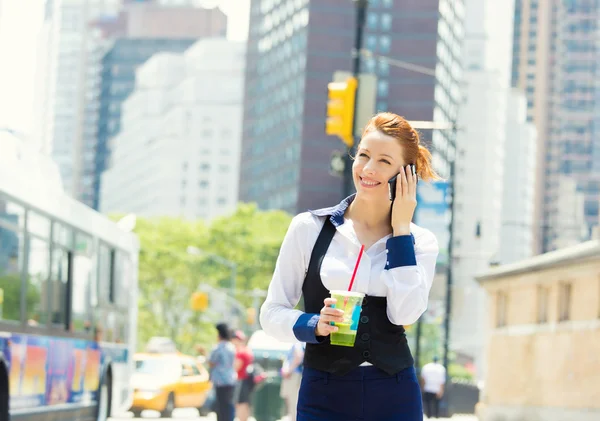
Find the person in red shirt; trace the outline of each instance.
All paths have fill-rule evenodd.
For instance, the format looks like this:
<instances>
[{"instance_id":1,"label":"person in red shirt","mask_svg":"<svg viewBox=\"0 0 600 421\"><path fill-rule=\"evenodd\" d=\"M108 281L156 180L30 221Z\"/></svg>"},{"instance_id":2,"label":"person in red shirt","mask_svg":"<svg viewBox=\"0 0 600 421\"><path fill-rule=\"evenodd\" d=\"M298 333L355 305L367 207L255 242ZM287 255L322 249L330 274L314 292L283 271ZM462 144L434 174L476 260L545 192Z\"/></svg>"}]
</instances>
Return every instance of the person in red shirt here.
<instances>
[{"instance_id":1,"label":"person in red shirt","mask_svg":"<svg viewBox=\"0 0 600 421\"><path fill-rule=\"evenodd\" d=\"M252 394L254 387L254 380L248 373L248 367L253 363L254 359L252 352L247 346L246 341L246 337L243 332L238 330L234 334L232 341L236 348L236 355L234 367L237 372L238 379L237 388L237 397L236 414L239 421L248 421L250 414L250 405Z\"/></svg>"}]
</instances>

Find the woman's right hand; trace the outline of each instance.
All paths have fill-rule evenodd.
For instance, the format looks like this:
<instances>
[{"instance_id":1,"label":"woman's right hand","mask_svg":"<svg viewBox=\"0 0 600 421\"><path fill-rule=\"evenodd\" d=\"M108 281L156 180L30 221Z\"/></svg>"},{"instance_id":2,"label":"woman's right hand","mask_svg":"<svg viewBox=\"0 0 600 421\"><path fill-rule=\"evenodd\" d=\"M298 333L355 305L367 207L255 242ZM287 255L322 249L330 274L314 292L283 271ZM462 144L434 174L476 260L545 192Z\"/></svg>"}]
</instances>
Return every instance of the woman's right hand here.
<instances>
[{"instance_id":1,"label":"woman's right hand","mask_svg":"<svg viewBox=\"0 0 600 421\"><path fill-rule=\"evenodd\" d=\"M335 304L336 304L337 300L333 298L326 298L324 301L324 306L320 312L320 318L318 323L315 329L316 336L322 336L320 337L328 336L329 334L338 330L338 327L330 325L330 322L342 322L344 313L343 310L337 309L330 307Z\"/></svg>"}]
</instances>

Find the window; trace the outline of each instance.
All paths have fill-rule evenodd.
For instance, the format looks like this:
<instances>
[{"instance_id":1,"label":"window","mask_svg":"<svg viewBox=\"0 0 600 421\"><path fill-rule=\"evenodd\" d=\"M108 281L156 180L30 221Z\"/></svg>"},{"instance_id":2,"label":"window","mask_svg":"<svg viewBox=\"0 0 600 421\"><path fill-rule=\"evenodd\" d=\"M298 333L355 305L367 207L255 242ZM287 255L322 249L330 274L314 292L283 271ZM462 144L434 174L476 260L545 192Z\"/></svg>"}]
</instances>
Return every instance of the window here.
<instances>
[{"instance_id":1,"label":"window","mask_svg":"<svg viewBox=\"0 0 600 421\"><path fill-rule=\"evenodd\" d=\"M76 251L73 258L71 304L71 321L74 331L89 332L91 328L91 313L93 298L96 298L92 291L96 284L92 267L93 246L92 239L86 235L78 233L76 237Z\"/></svg>"},{"instance_id":2,"label":"window","mask_svg":"<svg viewBox=\"0 0 600 421\"><path fill-rule=\"evenodd\" d=\"M51 323L55 325L60 325L65 328L67 323L67 299L70 276L72 254L63 248L54 248L52 255L52 265L50 277L51 311Z\"/></svg>"},{"instance_id":3,"label":"window","mask_svg":"<svg viewBox=\"0 0 600 421\"><path fill-rule=\"evenodd\" d=\"M366 45L367 49L373 51L376 49L377 45L377 37L374 35L368 35L366 38Z\"/></svg>"},{"instance_id":4,"label":"window","mask_svg":"<svg viewBox=\"0 0 600 421\"><path fill-rule=\"evenodd\" d=\"M380 38L380 46L379 51L382 53L388 53L390 52L391 44L391 40L390 36L386 35L382 35Z\"/></svg>"},{"instance_id":5,"label":"window","mask_svg":"<svg viewBox=\"0 0 600 421\"><path fill-rule=\"evenodd\" d=\"M101 304L107 301L111 301L111 290L113 287L113 272L112 268L113 266L113 254L106 244L100 244L98 256L98 287L100 302Z\"/></svg>"},{"instance_id":6,"label":"window","mask_svg":"<svg viewBox=\"0 0 600 421\"><path fill-rule=\"evenodd\" d=\"M368 12L367 21L367 27L372 30L376 30L378 27L379 17L376 13L372 12Z\"/></svg>"},{"instance_id":7,"label":"window","mask_svg":"<svg viewBox=\"0 0 600 421\"><path fill-rule=\"evenodd\" d=\"M559 287L559 296L558 309L559 321L566 321L570 320L570 311L571 303L572 285L569 283L561 283Z\"/></svg>"},{"instance_id":8,"label":"window","mask_svg":"<svg viewBox=\"0 0 600 421\"><path fill-rule=\"evenodd\" d=\"M16 229L20 229L24 228L25 216L25 211L23 207L6 199L5 199L0 196L0 225L3 225L7 227L12 227Z\"/></svg>"},{"instance_id":9,"label":"window","mask_svg":"<svg viewBox=\"0 0 600 421\"><path fill-rule=\"evenodd\" d=\"M27 215L27 231L31 233L35 234L45 239L50 239L50 228L51 224L50 220L43 216L33 211L29 211Z\"/></svg>"},{"instance_id":10,"label":"window","mask_svg":"<svg viewBox=\"0 0 600 421\"><path fill-rule=\"evenodd\" d=\"M385 80L380 80L378 83L378 96L383 97L387 97L389 92L389 85L387 81Z\"/></svg>"},{"instance_id":11,"label":"window","mask_svg":"<svg viewBox=\"0 0 600 421\"><path fill-rule=\"evenodd\" d=\"M389 74L389 65L388 61L384 59L380 59L378 63L379 67L379 75L382 76L388 76Z\"/></svg>"},{"instance_id":12,"label":"window","mask_svg":"<svg viewBox=\"0 0 600 421\"><path fill-rule=\"evenodd\" d=\"M195 375L193 368L192 369L193 365L189 364L186 360L186 363L182 364L182 375L185 377L190 377Z\"/></svg>"},{"instance_id":13,"label":"window","mask_svg":"<svg viewBox=\"0 0 600 421\"><path fill-rule=\"evenodd\" d=\"M499 291L496 296L496 327L501 327L506 326L507 322L508 300L507 293Z\"/></svg>"},{"instance_id":14,"label":"window","mask_svg":"<svg viewBox=\"0 0 600 421\"><path fill-rule=\"evenodd\" d=\"M23 246L23 234L4 227L0 223L0 287L3 296L2 311L0 314L0 320L21 321L20 293L21 289L21 271L24 259ZM0 212L0 221L8 216ZM27 300L29 303L29 295Z\"/></svg>"},{"instance_id":15,"label":"window","mask_svg":"<svg viewBox=\"0 0 600 421\"><path fill-rule=\"evenodd\" d=\"M537 300L537 323L548 323L548 312L549 290L547 287L538 287Z\"/></svg>"},{"instance_id":16,"label":"window","mask_svg":"<svg viewBox=\"0 0 600 421\"><path fill-rule=\"evenodd\" d=\"M388 13L384 13L381 17L381 29L385 31L387 31L391 30L392 26L392 15Z\"/></svg>"}]
</instances>

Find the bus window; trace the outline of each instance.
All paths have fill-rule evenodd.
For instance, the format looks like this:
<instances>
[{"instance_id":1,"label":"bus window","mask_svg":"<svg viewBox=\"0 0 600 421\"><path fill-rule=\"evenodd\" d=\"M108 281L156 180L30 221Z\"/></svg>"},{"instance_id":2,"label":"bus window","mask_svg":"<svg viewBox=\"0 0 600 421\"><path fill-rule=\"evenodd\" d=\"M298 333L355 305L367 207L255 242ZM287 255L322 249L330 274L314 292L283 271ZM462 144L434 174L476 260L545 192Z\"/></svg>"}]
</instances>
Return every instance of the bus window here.
<instances>
[{"instance_id":1,"label":"bus window","mask_svg":"<svg viewBox=\"0 0 600 421\"><path fill-rule=\"evenodd\" d=\"M49 219L33 211L29 210L27 216L27 231L46 240L50 239L51 230L50 229L51 223Z\"/></svg>"},{"instance_id":2,"label":"bus window","mask_svg":"<svg viewBox=\"0 0 600 421\"><path fill-rule=\"evenodd\" d=\"M112 273L111 250L104 244L100 244L98 255L98 289L100 297L100 305L101 305L109 300L111 279L112 279Z\"/></svg>"},{"instance_id":3,"label":"bus window","mask_svg":"<svg viewBox=\"0 0 600 421\"><path fill-rule=\"evenodd\" d=\"M0 225L3 225L8 228L14 228L15 232L24 229L25 221L25 211L24 207L15 203L10 201L4 197L0 196Z\"/></svg>"},{"instance_id":4,"label":"bus window","mask_svg":"<svg viewBox=\"0 0 600 421\"><path fill-rule=\"evenodd\" d=\"M115 303L122 308L127 308L131 302L130 297L131 292L130 288L131 272L131 262L128 255L125 253L120 251L116 253L114 276L115 290Z\"/></svg>"},{"instance_id":5,"label":"bus window","mask_svg":"<svg viewBox=\"0 0 600 421\"><path fill-rule=\"evenodd\" d=\"M77 254L73 257L73 272L71 308L71 320L75 331L89 331L91 315L88 311L91 309L89 296L90 294L90 280L92 265L91 257Z\"/></svg>"},{"instance_id":6,"label":"bus window","mask_svg":"<svg viewBox=\"0 0 600 421\"><path fill-rule=\"evenodd\" d=\"M53 243L58 244L68 249L73 249L73 245L74 235L73 231L69 228L59 223L55 222L53 228L53 232L52 237Z\"/></svg>"},{"instance_id":7,"label":"bus window","mask_svg":"<svg viewBox=\"0 0 600 421\"><path fill-rule=\"evenodd\" d=\"M0 222L0 298L2 298L0 305L0 320L21 321L20 295L21 287L21 270L23 266L24 257L23 248L23 235L10 229L3 227ZM0 211L0 221L3 217Z\"/></svg>"},{"instance_id":8,"label":"bus window","mask_svg":"<svg viewBox=\"0 0 600 421\"><path fill-rule=\"evenodd\" d=\"M76 331L91 333L91 311L92 307L91 303L92 273L92 260L91 256L92 250L92 239L82 234L78 233L76 237L76 252L73 258L73 272L71 304L71 320L73 328Z\"/></svg>"},{"instance_id":9,"label":"bus window","mask_svg":"<svg viewBox=\"0 0 600 421\"><path fill-rule=\"evenodd\" d=\"M28 260L26 302L26 315L27 323L32 326L45 325L48 317L47 295L48 287L48 277L50 265L50 247L47 241L30 236L28 243Z\"/></svg>"},{"instance_id":10,"label":"bus window","mask_svg":"<svg viewBox=\"0 0 600 421\"><path fill-rule=\"evenodd\" d=\"M66 250L57 247L53 251L52 258L51 285L51 324L60 325L66 328L67 320L67 297L71 266L71 253Z\"/></svg>"}]
</instances>

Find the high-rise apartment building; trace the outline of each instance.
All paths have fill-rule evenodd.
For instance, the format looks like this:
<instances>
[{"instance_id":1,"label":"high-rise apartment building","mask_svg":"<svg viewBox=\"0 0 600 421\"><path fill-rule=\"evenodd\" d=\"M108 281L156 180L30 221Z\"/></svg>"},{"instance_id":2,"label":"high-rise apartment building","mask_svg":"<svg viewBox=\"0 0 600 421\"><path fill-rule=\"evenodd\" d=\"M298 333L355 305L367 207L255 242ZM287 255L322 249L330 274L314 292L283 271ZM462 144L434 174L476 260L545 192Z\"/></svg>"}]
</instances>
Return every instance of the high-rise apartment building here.
<instances>
[{"instance_id":1,"label":"high-rise apartment building","mask_svg":"<svg viewBox=\"0 0 600 421\"><path fill-rule=\"evenodd\" d=\"M36 123L44 150L48 151L59 166L65 191L73 197L82 197L88 186L83 177L85 164L94 161L95 138L96 92L98 81L93 65L99 61L100 49L96 32L90 27L89 22L102 16L117 15L121 7L121 0L47 0L43 32L44 39L39 52L41 58L38 69L37 86Z\"/></svg>"},{"instance_id":2,"label":"high-rise apartment building","mask_svg":"<svg viewBox=\"0 0 600 421\"><path fill-rule=\"evenodd\" d=\"M597 23L600 17L600 4L594 1L576 0L567 2L558 0L516 0L514 26L512 84L526 92L528 104L528 118L536 125L538 140L536 218L537 226L533 228L536 241L536 252L547 251L587 239L598 222L600 197L600 170L598 162L600 143L597 130L599 90L597 83L599 54L596 46L600 40ZM574 180L576 190L585 196L583 203L584 226L576 219L566 221L561 218L560 192L564 190L564 178Z\"/></svg>"},{"instance_id":3,"label":"high-rise apartment building","mask_svg":"<svg viewBox=\"0 0 600 421\"><path fill-rule=\"evenodd\" d=\"M526 122L526 110L523 97L510 88L510 76L512 49L510 29L513 18L513 1L500 2L492 0L466 0L465 39L463 54L464 77L462 83L463 101L460 107L458 123L456 172L455 182L452 268L454 282L452 292L453 305L450 334L453 351L474 363L477 377L481 379L485 373L484 342L486 297L475 279L476 275L485 270L493 263L528 257L531 247L528 228L533 216L533 167L535 134L531 124ZM508 238L502 234L507 230L514 235L513 225L523 225L517 228L526 234ZM503 253L506 247L512 247L513 254ZM522 240L521 244L514 244L518 240Z\"/></svg>"},{"instance_id":4,"label":"high-rise apartment building","mask_svg":"<svg viewBox=\"0 0 600 421\"><path fill-rule=\"evenodd\" d=\"M140 64L162 48L171 49L181 52L199 38L205 36L224 36L227 22L225 15L218 9L204 9L191 6L166 5L151 1L97 0L47 0L37 80L36 124L45 150L49 151L59 165L66 193L91 206L97 205L99 171L104 169L107 137L103 130L109 122L100 118L108 115L102 107L112 107L112 115L119 110L115 106L117 100L126 96L131 90L131 82L136 65ZM122 63L120 78L129 79L129 84L117 77L116 86L103 85L101 67L103 56L112 47L114 38L140 39L138 51L127 50L129 63ZM179 42L168 43L171 39L186 40L186 46ZM110 96L112 91L116 91L115 99ZM97 151L104 155L98 158Z\"/></svg>"},{"instance_id":5,"label":"high-rise apartment building","mask_svg":"<svg viewBox=\"0 0 600 421\"><path fill-rule=\"evenodd\" d=\"M328 83L336 70L351 71L355 15L354 2L343 0L281 0L252 2L248 44L244 115L243 156L240 179L240 200L257 202L261 208L281 208L293 213L333 204L342 198L342 180L329 173L332 151L344 149L340 141L324 134ZM405 0L370 0L368 7L363 48L372 51L372 57L362 57L362 72L377 74L377 110L397 112L410 120L454 121L459 98L460 54L462 34L463 2L445 0L416 2ZM441 173L448 175L447 157L453 155L450 133L440 131L433 133L423 132L424 140L433 144L435 165ZM386 56L435 70L435 77L390 65Z\"/></svg>"},{"instance_id":6,"label":"high-rise apartment building","mask_svg":"<svg viewBox=\"0 0 600 421\"><path fill-rule=\"evenodd\" d=\"M110 44L101 60L101 69L95 162L89 170L93 178L90 206L98 210L99 206L101 175L108 167L110 156L109 140L120 132L121 105L134 89L136 69L156 53L163 52L182 53L199 39L214 37L224 38L227 30L227 18L219 8L209 9L190 7L168 7L151 4L131 4L126 7L117 19L98 22L98 27L102 28L104 38L110 40Z\"/></svg>"},{"instance_id":7,"label":"high-rise apartment building","mask_svg":"<svg viewBox=\"0 0 600 421\"><path fill-rule=\"evenodd\" d=\"M191 219L211 219L234 211L237 206L241 133L245 44L224 39L207 39L198 41L183 54L161 53L155 55L137 70L135 90L123 104L121 132L112 139L113 147L112 166L102 175L101 212L131 212L146 216L180 216Z\"/></svg>"}]
</instances>

